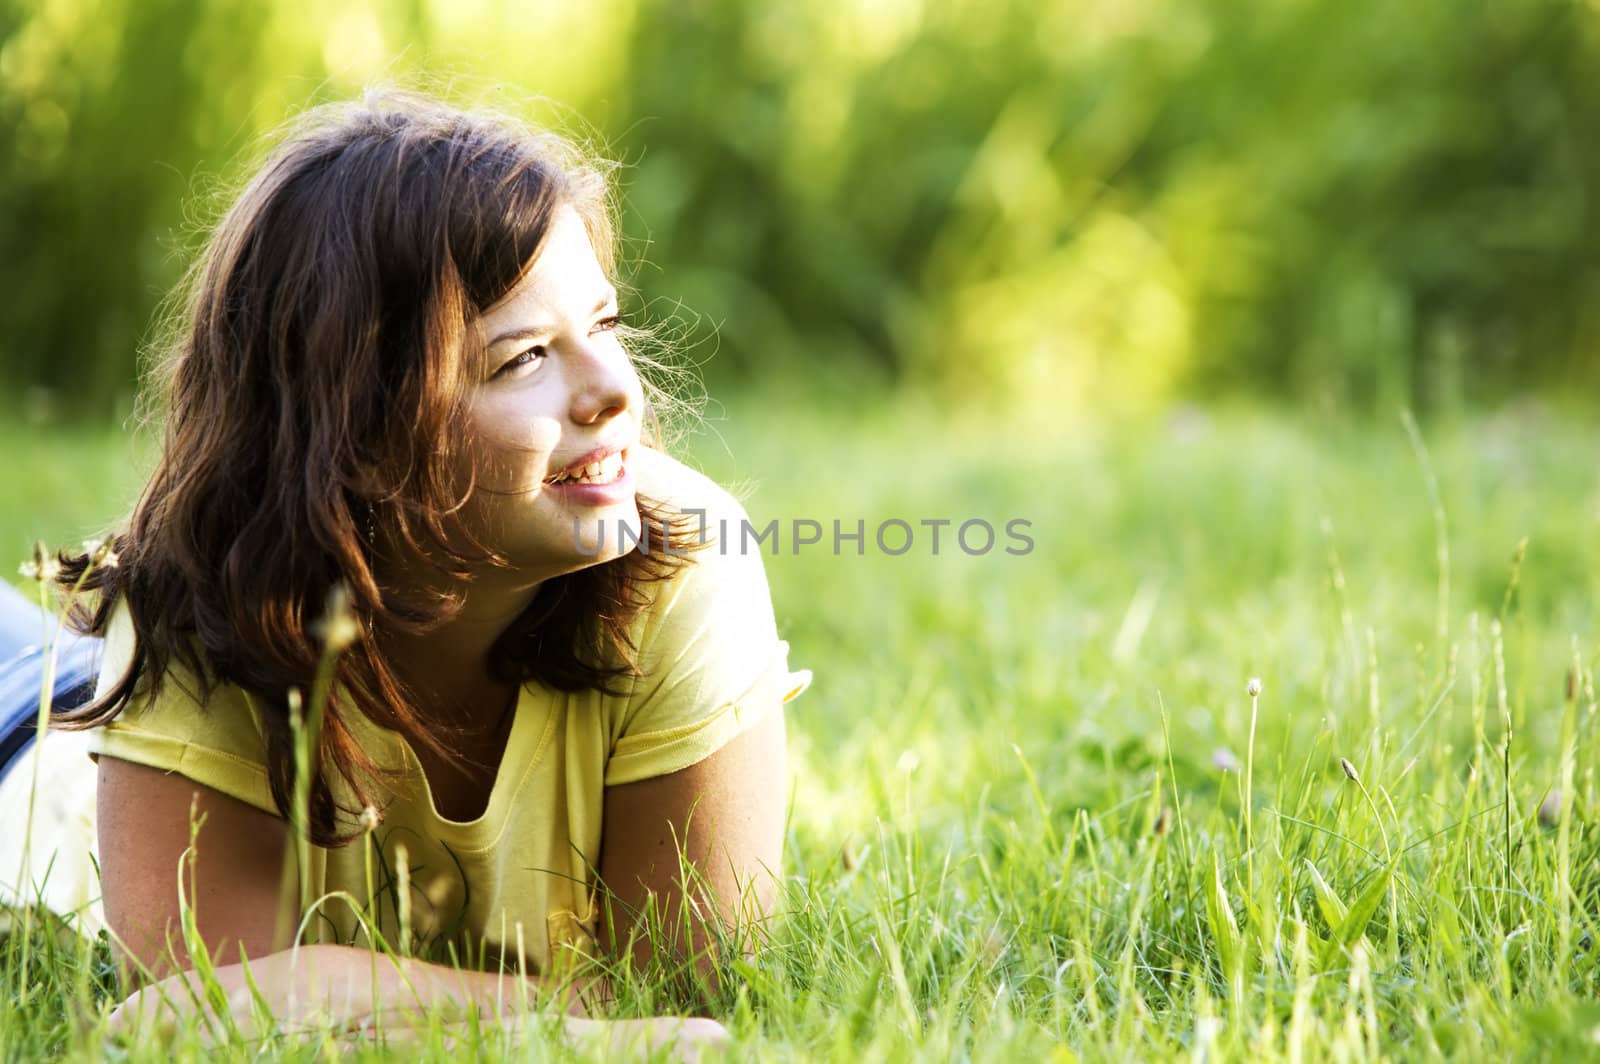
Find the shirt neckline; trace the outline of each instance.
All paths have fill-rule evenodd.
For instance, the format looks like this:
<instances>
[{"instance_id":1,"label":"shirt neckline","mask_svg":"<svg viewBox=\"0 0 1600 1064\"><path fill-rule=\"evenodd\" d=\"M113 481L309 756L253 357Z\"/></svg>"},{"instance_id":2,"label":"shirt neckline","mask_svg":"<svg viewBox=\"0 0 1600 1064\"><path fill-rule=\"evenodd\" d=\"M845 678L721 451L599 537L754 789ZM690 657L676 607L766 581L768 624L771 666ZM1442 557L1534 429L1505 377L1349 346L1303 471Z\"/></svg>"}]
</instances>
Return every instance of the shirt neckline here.
<instances>
[{"instance_id":1,"label":"shirt neckline","mask_svg":"<svg viewBox=\"0 0 1600 1064\"><path fill-rule=\"evenodd\" d=\"M413 786L412 794L421 800L413 802L424 812L434 834L445 841L466 841L480 846L485 829L498 834L506 819L506 809L527 776L541 760L553 734L558 714L532 683L525 683L520 686L506 743L483 812L471 820L454 820L441 813L421 762L410 743L401 733L369 719L369 723L397 747L404 762L405 777ZM543 728L539 729L540 703L547 709Z\"/></svg>"}]
</instances>

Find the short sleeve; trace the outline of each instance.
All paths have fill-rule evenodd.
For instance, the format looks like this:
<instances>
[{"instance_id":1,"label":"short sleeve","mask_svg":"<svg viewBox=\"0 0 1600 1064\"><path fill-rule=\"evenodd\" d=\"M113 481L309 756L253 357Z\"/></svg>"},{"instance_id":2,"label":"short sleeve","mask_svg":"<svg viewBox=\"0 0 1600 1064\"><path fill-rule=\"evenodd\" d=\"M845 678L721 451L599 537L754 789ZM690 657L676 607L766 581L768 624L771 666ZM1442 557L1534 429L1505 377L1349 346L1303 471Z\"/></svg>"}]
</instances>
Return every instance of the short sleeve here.
<instances>
[{"instance_id":1,"label":"short sleeve","mask_svg":"<svg viewBox=\"0 0 1600 1064\"><path fill-rule=\"evenodd\" d=\"M679 509L704 509L707 545L691 554L694 561L658 587L638 649L641 677L611 723L613 744L604 779L609 786L670 774L698 762L806 690L811 681L810 671L790 669L787 643L778 637L771 597L758 544L744 551L739 522L746 520L744 508L723 489L698 474L692 474L689 493L676 499Z\"/></svg>"},{"instance_id":2,"label":"short sleeve","mask_svg":"<svg viewBox=\"0 0 1600 1064\"><path fill-rule=\"evenodd\" d=\"M247 694L237 687L216 684L202 704L199 685L185 669L171 668L155 697L140 689L114 721L89 731L88 750L91 757L107 756L177 774L271 814L279 814L268 784L264 742ZM135 636L126 607L116 611L107 631L98 695L123 676L134 653Z\"/></svg>"}]
</instances>

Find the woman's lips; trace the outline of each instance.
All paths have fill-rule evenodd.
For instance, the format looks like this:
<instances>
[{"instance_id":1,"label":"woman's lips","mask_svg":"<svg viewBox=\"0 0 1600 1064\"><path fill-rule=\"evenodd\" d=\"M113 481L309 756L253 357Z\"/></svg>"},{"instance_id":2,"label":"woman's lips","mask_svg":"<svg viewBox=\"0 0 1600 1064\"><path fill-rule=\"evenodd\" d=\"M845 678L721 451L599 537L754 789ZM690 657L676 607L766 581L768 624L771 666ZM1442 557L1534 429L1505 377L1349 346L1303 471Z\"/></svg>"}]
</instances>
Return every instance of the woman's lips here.
<instances>
[{"instance_id":1,"label":"woman's lips","mask_svg":"<svg viewBox=\"0 0 1600 1064\"><path fill-rule=\"evenodd\" d=\"M562 478L579 474L587 467L613 463L620 464L627 458L630 450L626 445L608 444L597 448L548 477L545 482L550 483Z\"/></svg>"},{"instance_id":2,"label":"woman's lips","mask_svg":"<svg viewBox=\"0 0 1600 1064\"><path fill-rule=\"evenodd\" d=\"M634 478L625 460L617 478L605 483L590 483L575 481L566 481L559 483L545 483L544 490L563 500L577 505L596 507L618 504L633 498L635 493Z\"/></svg>"}]
</instances>

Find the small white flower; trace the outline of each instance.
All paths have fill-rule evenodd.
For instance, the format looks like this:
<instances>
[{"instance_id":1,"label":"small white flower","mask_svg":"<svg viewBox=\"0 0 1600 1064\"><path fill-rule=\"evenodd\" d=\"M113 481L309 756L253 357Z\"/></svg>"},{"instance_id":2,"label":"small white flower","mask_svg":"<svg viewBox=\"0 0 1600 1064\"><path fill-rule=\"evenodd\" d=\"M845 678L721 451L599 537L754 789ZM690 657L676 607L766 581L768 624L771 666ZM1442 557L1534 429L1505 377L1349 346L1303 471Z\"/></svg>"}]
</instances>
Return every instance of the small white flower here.
<instances>
[{"instance_id":1,"label":"small white flower","mask_svg":"<svg viewBox=\"0 0 1600 1064\"><path fill-rule=\"evenodd\" d=\"M84 552L94 567L115 568L119 565L119 556L114 547L114 542L110 537L85 540L83 544Z\"/></svg>"},{"instance_id":2,"label":"small white flower","mask_svg":"<svg viewBox=\"0 0 1600 1064\"><path fill-rule=\"evenodd\" d=\"M328 648L334 652L340 651L356 642L360 636L360 628L354 619L347 615L340 615L327 619L322 628L322 634Z\"/></svg>"},{"instance_id":3,"label":"small white flower","mask_svg":"<svg viewBox=\"0 0 1600 1064\"><path fill-rule=\"evenodd\" d=\"M383 820L379 811L373 806L369 804L361 811L359 822L363 831L369 834L376 830Z\"/></svg>"},{"instance_id":4,"label":"small white flower","mask_svg":"<svg viewBox=\"0 0 1600 1064\"><path fill-rule=\"evenodd\" d=\"M1260 695L1262 688L1262 680L1258 677L1252 677L1247 684L1247 694L1253 698Z\"/></svg>"},{"instance_id":5,"label":"small white flower","mask_svg":"<svg viewBox=\"0 0 1600 1064\"><path fill-rule=\"evenodd\" d=\"M361 635L361 629L351 607L348 590L342 582L334 586L327 597L325 614L314 628L314 632L321 637L330 652L337 653L358 641Z\"/></svg>"},{"instance_id":6,"label":"small white flower","mask_svg":"<svg viewBox=\"0 0 1600 1064\"><path fill-rule=\"evenodd\" d=\"M58 577L61 568L59 560L45 548L43 542L35 543L32 557L19 567L19 573L23 576L41 583L51 583Z\"/></svg>"}]
</instances>

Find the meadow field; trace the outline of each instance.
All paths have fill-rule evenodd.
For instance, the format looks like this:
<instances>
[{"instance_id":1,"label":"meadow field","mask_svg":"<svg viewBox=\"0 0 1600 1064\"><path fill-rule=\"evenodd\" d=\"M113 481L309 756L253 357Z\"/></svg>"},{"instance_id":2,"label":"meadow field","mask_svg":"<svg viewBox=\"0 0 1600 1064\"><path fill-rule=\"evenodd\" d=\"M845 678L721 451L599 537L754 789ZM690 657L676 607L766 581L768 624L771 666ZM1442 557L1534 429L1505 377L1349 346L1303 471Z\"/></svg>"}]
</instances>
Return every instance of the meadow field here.
<instances>
[{"instance_id":1,"label":"meadow field","mask_svg":"<svg viewBox=\"0 0 1600 1064\"><path fill-rule=\"evenodd\" d=\"M766 559L781 633L815 684L790 709L792 800L782 911L762 951L730 965L715 1013L734 1033L731 1059L907 1061L1572 1059L1600 1055L1600 720L1593 677L1600 654L1600 439L1592 417L1531 399L1484 414L1359 419L1258 406L1181 407L1157 416L1098 422L1015 414L959 415L926 398L871 402L842 390L804 397L776 391L724 398L686 449L717 480L743 489L754 525L779 521L779 554ZM116 427L61 429L1 422L0 545L20 562L34 537L73 544L116 518L137 490L143 449ZM107 1046L97 1006L111 1000L101 952L43 932L9 937L0 974L0 1046L6 1059L180 1060L206 1055L197 1033ZM584 1056L535 1031L520 1042L486 1027L473 1048L492 1057ZM231 1045L230 1059L310 1059L332 1052L328 1038ZM620 1016L671 1010L671 994L639 975L621 980ZM958 527L976 519L999 532L987 553L961 550ZM889 554L875 533L895 520L912 531L910 550ZM796 520L820 526L821 542L795 546ZM1025 553L1004 531L1016 519L1032 543ZM865 537L834 545L833 521ZM896 524L883 531L892 551L906 539ZM938 554L926 522L945 522ZM441 1037L426 1053L455 1059Z\"/></svg>"}]
</instances>

